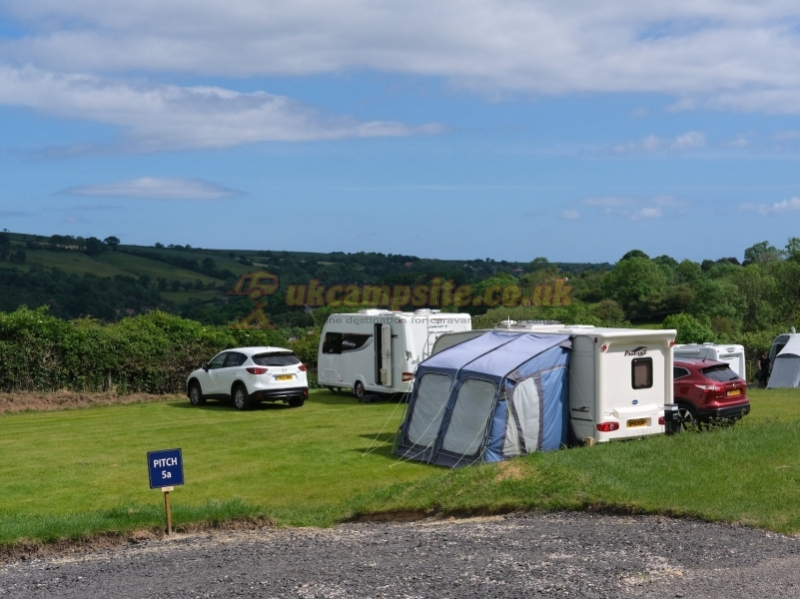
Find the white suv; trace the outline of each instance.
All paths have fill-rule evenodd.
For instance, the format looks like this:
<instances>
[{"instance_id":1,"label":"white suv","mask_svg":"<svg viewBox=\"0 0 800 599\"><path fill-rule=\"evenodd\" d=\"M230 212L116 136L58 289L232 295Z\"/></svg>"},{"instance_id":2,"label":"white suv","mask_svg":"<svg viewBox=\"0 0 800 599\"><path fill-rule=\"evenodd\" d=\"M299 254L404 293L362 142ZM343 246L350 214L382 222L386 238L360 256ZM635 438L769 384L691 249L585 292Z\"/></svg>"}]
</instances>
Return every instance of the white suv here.
<instances>
[{"instance_id":1,"label":"white suv","mask_svg":"<svg viewBox=\"0 0 800 599\"><path fill-rule=\"evenodd\" d=\"M292 407L301 407L308 396L306 368L291 350L275 347L247 347L226 350L218 354L201 368L191 373L187 380L187 394L192 405L202 405L209 399L233 400L235 407L240 410L245 410L262 401L283 401Z\"/></svg>"}]
</instances>

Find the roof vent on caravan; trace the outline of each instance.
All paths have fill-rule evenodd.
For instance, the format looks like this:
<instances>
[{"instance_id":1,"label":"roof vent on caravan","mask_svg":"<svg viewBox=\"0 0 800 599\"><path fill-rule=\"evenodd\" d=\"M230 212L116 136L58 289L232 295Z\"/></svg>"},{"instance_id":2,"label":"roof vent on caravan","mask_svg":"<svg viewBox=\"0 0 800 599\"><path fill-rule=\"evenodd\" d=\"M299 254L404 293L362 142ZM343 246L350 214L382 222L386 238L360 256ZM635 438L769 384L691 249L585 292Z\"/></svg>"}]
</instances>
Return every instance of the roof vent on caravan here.
<instances>
[{"instance_id":1,"label":"roof vent on caravan","mask_svg":"<svg viewBox=\"0 0 800 599\"><path fill-rule=\"evenodd\" d=\"M391 314L392 312L388 310L378 309L365 309L363 310L359 310L357 314L369 315L373 316L376 315L380 315Z\"/></svg>"}]
</instances>

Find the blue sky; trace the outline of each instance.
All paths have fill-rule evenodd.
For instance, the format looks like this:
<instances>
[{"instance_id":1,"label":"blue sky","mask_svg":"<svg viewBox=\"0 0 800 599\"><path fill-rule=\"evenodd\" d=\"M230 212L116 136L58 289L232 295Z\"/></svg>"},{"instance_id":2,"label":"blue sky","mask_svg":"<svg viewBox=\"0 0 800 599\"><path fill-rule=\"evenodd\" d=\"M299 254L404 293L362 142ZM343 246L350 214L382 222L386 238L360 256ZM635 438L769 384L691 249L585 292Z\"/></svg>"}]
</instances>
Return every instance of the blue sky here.
<instances>
[{"instance_id":1,"label":"blue sky","mask_svg":"<svg viewBox=\"0 0 800 599\"><path fill-rule=\"evenodd\" d=\"M548 2L509 0L337 0L212 1L6 0L0 9L0 225L13 231L105 237L114 234L128 244L173 243L212 248L403 253L435 258L486 258L527 261L541 255L553 261L614 262L631 248L695 260L743 255L744 249L765 239L779 247L800 233L800 4L776 0L751 5L731 0L679 0L653 8L627 0Z\"/></svg>"}]
</instances>

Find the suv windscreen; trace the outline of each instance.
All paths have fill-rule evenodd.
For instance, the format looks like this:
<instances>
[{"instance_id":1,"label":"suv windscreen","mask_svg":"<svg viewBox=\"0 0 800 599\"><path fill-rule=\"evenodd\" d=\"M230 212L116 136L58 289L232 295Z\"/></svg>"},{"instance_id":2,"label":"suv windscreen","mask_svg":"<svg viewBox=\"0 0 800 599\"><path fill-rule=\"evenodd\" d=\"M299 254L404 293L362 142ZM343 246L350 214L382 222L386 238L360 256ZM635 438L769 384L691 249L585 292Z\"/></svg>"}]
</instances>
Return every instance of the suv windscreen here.
<instances>
[{"instance_id":1,"label":"suv windscreen","mask_svg":"<svg viewBox=\"0 0 800 599\"><path fill-rule=\"evenodd\" d=\"M253 362L257 365L266 367L289 366L300 364L300 361L295 354L288 352L275 352L271 353L266 353L255 355L252 358Z\"/></svg>"},{"instance_id":2,"label":"suv windscreen","mask_svg":"<svg viewBox=\"0 0 800 599\"><path fill-rule=\"evenodd\" d=\"M727 365L720 365L718 366L714 366L702 369L701 372L705 377L711 380L719 382L728 382L736 380L740 377Z\"/></svg>"}]
</instances>

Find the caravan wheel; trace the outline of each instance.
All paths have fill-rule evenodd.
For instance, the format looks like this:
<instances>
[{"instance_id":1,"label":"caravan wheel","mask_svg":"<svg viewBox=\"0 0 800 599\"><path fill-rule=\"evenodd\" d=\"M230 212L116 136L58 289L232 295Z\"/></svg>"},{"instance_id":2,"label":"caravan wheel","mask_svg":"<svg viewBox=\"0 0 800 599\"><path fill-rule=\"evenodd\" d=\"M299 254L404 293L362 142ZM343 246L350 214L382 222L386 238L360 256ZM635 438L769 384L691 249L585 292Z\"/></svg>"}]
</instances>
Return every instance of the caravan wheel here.
<instances>
[{"instance_id":1,"label":"caravan wheel","mask_svg":"<svg viewBox=\"0 0 800 599\"><path fill-rule=\"evenodd\" d=\"M362 382L357 380L354 384L353 389L354 393L359 400L364 399L366 395L366 392Z\"/></svg>"}]
</instances>

